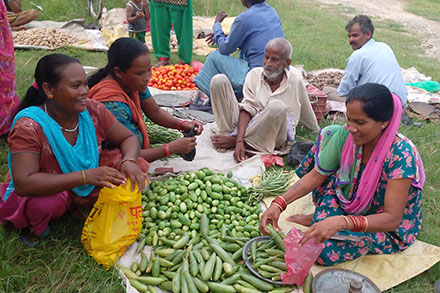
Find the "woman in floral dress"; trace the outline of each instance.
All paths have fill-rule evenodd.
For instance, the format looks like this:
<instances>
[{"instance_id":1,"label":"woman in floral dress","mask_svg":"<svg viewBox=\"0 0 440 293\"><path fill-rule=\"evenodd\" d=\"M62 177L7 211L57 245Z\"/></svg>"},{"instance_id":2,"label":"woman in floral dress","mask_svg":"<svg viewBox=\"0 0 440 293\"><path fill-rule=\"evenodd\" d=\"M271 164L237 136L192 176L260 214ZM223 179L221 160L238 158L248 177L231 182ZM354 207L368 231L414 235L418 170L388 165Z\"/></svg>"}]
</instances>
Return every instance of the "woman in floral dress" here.
<instances>
[{"instance_id":1,"label":"woman in floral dress","mask_svg":"<svg viewBox=\"0 0 440 293\"><path fill-rule=\"evenodd\" d=\"M347 125L332 125L322 129L315 144L296 171L300 179L290 190L274 201L262 217L260 227L263 233L268 234L266 226L271 223L277 230L279 215L289 203L313 191L313 199L316 209L313 215L292 215L288 220L310 226L301 239L302 245L312 238L317 242L324 242L324 247L317 262L322 265L330 265L355 259L365 253L382 254L392 254L406 249L414 242L420 230L422 222L421 199L425 175L421 158L416 148L409 139L398 133L402 110L400 99L390 93L386 87L376 84L366 84L353 89L347 99ZM336 234L348 236L363 237L361 241L345 241L329 239Z\"/></svg>"}]
</instances>

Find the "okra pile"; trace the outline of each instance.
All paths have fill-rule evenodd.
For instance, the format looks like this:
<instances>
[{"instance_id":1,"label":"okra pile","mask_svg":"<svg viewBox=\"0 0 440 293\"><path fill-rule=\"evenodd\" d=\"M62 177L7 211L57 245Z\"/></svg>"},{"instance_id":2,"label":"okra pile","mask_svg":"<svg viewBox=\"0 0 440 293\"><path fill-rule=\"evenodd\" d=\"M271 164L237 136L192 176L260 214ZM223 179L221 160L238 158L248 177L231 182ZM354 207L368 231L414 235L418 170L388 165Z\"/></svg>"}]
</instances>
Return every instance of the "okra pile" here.
<instances>
[{"instance_id":1,"label":"okra pile","mask_svg":"<svg viewBox=\"0 0 440 293\"><path fill-rule=\"evenodd\" d=\"M148 118L145 117L145 122L147 129L150 142L151 146L156 146L171 142L179 138L183 137L183 136L179 131L165 127L159 125L155 123Z\"/></svg>"},{"instance_id":2,"label":"okra pile","mask_svg":"<svg viewBox=\"0 0 440 293\"><path fill-rule=\"evenodd\" d=\"M284 235L281 231L277 233L270 225L267 227L270 232L270 239L259 241L253 241L247 255L249 263L251 263L253 268L263 277L275 281L281 281L281 274L287 272L288 270L284 260L285 249L283 243Z\"/></svg>"},{"instance_id":3,"label":"okra pile","mask_svg":"<svg viewBox=\"0 0 440 293\"><path fill-rule=\"evenodd\" d=\"M140 262L135 261L129 268L118 265L134 287L141 292L156 292L155 286L167 291L177 292L223 292L244 292L248 293L265 292L290 292L293 287L282 287L268 283L254 276L246 267L242 259L243 245L252 238L260 235L258 228L260 217L262 213L258 201L251 205L243 203L240 199L241 195L247 192L245 187L239 185L237 181L231 179L232 174L215 173L207 168L190 172L159 182L153 182L143 198L144 223L137 250L141 255ZM145 245L152 245L153 249L149 259L143 251Z\"/></svg>"},{"instance_id":4,"label":"okra pile","mask_svg":"<svg viewBox=\"0 0 440 293\"><path fill-rule=\"evenodd\" d=\"M257 202L261 201L265 197L276 196L281 195L287 191L294 182L295 174L293 171L283 168L274 167L270 167L263 173L261 177L261 181L255 186L253 186L248 189L248 193L244 200L247 202Z\"/></svg>"}]
</instances>

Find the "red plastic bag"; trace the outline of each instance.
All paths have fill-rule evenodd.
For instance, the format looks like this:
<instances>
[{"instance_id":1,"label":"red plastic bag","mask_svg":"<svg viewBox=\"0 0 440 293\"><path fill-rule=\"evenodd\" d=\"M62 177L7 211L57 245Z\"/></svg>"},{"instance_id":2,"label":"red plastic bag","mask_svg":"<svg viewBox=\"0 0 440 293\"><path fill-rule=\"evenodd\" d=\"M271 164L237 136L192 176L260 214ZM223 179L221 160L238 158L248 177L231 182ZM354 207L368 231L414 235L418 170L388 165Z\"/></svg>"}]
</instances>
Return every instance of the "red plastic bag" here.
<instances>
[{"instance_id":1,"label":"red plastic bag","mask_svg":"<svg viewBox=\"0 0 440 293\"><path fill-rule=\"evenodd\" d=\"M285 248L285 262L288 268L288 272L280 275L284 284L295 284L302 286L309 271L312 266L316 261L320 254L323 248L323 244L321 243L315 244L315 238L310 239L307 243L302 246L298 244L303 235L294 227L292 227L291 231L283 241Z\"/></svg>"},{"instance_id":2,"label":"red plastic bag","mask_svg":"<svg viewBox=\"0 0 440 293\"><path fill-rule=\"evenodd\" d=\"M283 167L284 165L283 158L278 156L272 155L268 154L270 155L262 155L261 159L265 166L265 167L269 167L273 165L277 165Z\"/></svg>"}]
</instances>

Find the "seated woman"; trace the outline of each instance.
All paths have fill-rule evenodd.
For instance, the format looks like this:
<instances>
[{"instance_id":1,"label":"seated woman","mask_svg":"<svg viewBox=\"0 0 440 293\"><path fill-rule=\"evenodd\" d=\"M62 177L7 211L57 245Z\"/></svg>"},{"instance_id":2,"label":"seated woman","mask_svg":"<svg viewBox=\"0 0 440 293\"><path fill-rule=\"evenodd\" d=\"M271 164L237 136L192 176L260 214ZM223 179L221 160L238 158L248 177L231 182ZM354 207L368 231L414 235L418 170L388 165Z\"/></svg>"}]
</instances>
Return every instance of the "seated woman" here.
<instances>
[{"instance_id":1,"label":"seated woman","mask_svg":"<svg viewBox=\"0 0 440 293\"><path fill-rule=\"evenodd\" d=\"M150 162L174 154L183 154L188 153L196 146L196 139L192 137L178 139L162 146L150 149L148 135L142 112L154 122L164 127L177 129L181 131L189 131L194 127L196 134L200 134L204 128L199 121L187 121L178 119L158 106L148 90L147 85L151 76L151 63L148 48L136 39L126 38L119 38L112 44L108 52L108 64L89 78L89 98L103 102L108 110L113 112L117 119L135 134L138 138L142 147L140 156Z\"/></svg>"},{"instance_id":2,"label":"seated woman","mask_svg":"<svg viewBox=\"0 0 440 293\"><path fill-rule=\"evenodd\" d=\"M422 219L421 204L422 190L425 179L422 161L416 148L409 139L398 133L402 110L401 101L396 95L392 95L385 86L376 84L365 84L352 90L347 99L347 126L333 125L322 129L315 145L295 172L302 178L284 194L276 198L262 217L259 228L263 233L268 234L266 226L270 223L277 229L280 213L286 209L286 205L313 191L313 200L316 207L314 214L309 216L299 215L289 217L291 221L312 226L304 233L301 243L305 243L312 238L325 244L317 263L323 265L330 265L355 259L365 253L382 254L391 254L407 249L415 240L421 227ZM366 237L360 242L328 239L335 234L350 236Z\"/></svg>"},{"instance_id":3,"label":"seated woman","mask_svg":"<svg viewBox=\"0 0 440 293\"><path fill-rule=\"evenodd\" d=\"M46 237L49 232L49 221L66 213L72 204L91 205L96 201L100 188L106 186L111 188L115 185L125 184L128 178L132 183L136 182L140 190L144 190L148 163L143 160L138 160L139 144L136 136L116 120L114 116L100 103L87 99L88 90L87 77L80 62L72 57L60 54L52 54L44 57L38 62L35 74L35 83L28 90L19 108L20 112L15 116L8 139L9 151L9 169L12 180L7 184L3 184L0 196L0 220L2 224L11 223L18 229L27 228L21 237L28 245L33 246L39 237ZM107 140L120 149L103 152L101 146L102 142Z\"/></svg>"}]
</instances>

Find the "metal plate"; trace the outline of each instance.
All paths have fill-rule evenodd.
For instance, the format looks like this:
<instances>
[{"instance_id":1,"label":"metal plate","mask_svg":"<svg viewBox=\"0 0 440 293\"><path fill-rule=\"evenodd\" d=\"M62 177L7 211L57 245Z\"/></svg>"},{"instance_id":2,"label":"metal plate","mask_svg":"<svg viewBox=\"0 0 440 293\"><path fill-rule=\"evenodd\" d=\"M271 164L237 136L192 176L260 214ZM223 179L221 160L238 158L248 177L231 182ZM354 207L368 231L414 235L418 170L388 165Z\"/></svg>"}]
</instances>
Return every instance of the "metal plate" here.
<instances>
[{"instance_id":1,"label":"metal plate","mask_svg":"<svg viewBox=\"0 0 440 293\"><path fill-rule=\"evenodd\" d=\"M342 269L329 269L319 272L314 278L312 284L312 292L317 293L333 293L348 292L350 287L349 285L351 281L359 281L362 285L362 293L381 293L380 289L369 279L367 277L353 271Z\"/></svg>"},{"instance_id":2,"label":"metal plate","mask_svg":"<svg viewBox=\"0 0 440 293\"><path fill-rule=\"evenodd\" d=\"M183 104L190 102L190 99L186 97L173 93L164 93L162 94L156 94L153 96L156 102L159 106L172 107L178 107L182 105Z\"/></svg>"},{"instance_id":3,"label":"metal plate","mask_svg":"<svg viewBox=\"0 0 440 293\"><path fill-rule=\"evenodd\" d=\"M261 279L269 283L287 286L289 285L285 284L281 281L274 281L270 279L264 277L259 274L257 270L255 270L252 266L252 259L248 258L247 256L250 249L252 243L256 241L270 240L272 238L269 236L260 236L249 240L245 245L243 248L242 255L243 260L248 269L256 276Z\"/></svg>"},{"instance_id":4,"label":"metal plate","mask_svg":"<svg viewBox=\"0 0 440 293\"><path fill-rule=\"evenodd\" d=\"M202 111L191 109L184 108L180 109L175 109L175 111L173 111L173 115L183 119L194 119L202 121L208 123L214 122L214 116L213 114Z\"/></svg>"}]
</instances>

